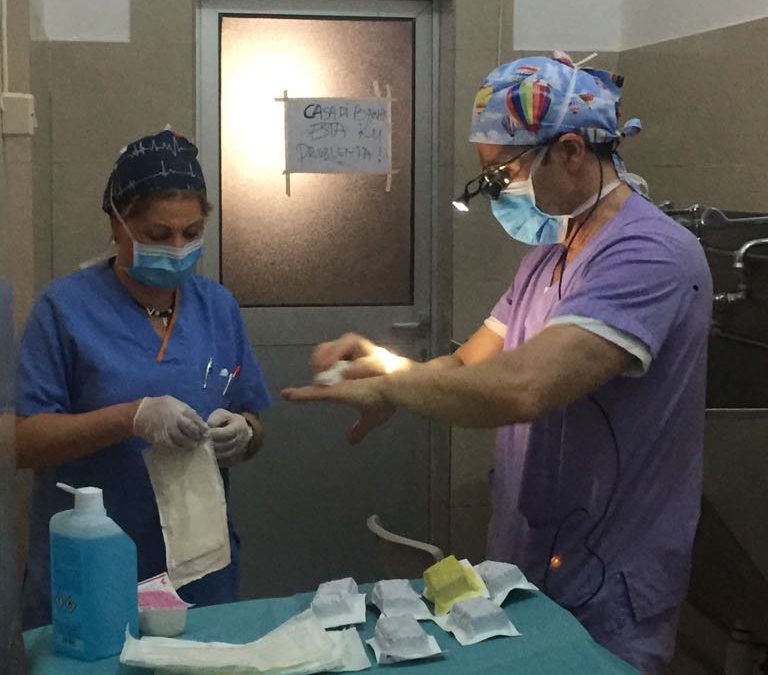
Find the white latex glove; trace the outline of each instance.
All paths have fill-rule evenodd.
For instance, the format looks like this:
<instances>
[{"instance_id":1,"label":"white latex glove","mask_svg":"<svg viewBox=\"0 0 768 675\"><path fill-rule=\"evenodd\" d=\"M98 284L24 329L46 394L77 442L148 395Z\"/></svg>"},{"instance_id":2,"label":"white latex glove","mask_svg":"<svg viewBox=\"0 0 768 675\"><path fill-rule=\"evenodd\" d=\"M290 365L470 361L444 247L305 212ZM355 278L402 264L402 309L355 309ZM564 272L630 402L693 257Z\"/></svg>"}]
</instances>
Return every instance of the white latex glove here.
<instances>
[{"instance_id":1,"label":"white latex glove","mask_svg":"<svg viewBox=\"0 0 768 675\"><path fill-rule=\"evenodd\" d=\"M179 400L171 396L147 397L142 399L133 420L133 434L143 438L153 445L177 449L191 449L201 441L207 430L207 426L191 407Z\"/></svg>"},{"instance_id":2,"label":"white latex glove","mask_svg":"<svg viewBox=\"0 0 768 675\"><path fill-rule=\"evenodd\" d=\"M212 441L217 460L220 466L229 467L247 458L250 444L253 435L253 431L243 415L230 412L225 409L220 408L213 411L207 421L209 429L209 435Z\"/></svg>"}]
</instances>

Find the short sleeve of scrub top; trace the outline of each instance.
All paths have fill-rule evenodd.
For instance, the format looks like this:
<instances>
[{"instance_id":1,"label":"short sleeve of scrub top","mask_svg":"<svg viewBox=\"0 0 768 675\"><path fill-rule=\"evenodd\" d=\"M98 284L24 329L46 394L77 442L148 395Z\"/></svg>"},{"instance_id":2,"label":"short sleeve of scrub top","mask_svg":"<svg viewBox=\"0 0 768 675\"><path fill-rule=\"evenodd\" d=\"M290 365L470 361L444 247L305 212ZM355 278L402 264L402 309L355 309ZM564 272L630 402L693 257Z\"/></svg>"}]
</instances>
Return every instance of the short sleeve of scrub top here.
<instances>
[{"instance_id":1,"label":"short sleeve of scrub top","mask_svg":"<svg viewBox=\"0 0 768 675\"><path fill-rule=\"evenodd\" d=\"M20 356L19 388L17 400L17 414L27 416L43 413L71 413L71 402L69 394L69 385L72 375L72 351L67 339L61 334L56 315L56 308L50 297L44 293L35 304L27 323L21 345Z\"/></svg>"},{"instance_id":2,"label":"short sleeve of scrub top","mask_svg":"<svg viewBox=\"0 0 768 675\"><path fill-rule=\"evenodd\" d=\"M685 259L684 252L676 252L674 241L662 242L657 236L636 233L614 241L588 262L578 283L574 285L556 306L550 320L556 323L559 317L578 316L596 320L641 342L655 359L681 311L690 288L680 270L681 260Z\"/></svg>"}]
</instances>

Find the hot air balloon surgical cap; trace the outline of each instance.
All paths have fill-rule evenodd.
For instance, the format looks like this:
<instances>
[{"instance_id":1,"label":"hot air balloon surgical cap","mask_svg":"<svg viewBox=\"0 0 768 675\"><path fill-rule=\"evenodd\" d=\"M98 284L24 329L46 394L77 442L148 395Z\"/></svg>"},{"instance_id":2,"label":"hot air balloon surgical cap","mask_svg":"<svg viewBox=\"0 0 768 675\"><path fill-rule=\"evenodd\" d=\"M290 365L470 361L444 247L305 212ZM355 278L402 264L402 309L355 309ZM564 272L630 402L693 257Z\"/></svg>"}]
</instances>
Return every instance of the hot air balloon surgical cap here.
<instances>
[{"instance_id":1,"label":"hot air balloon surgical cap","mask_svg":"<svg viewBox=\"0 0 768 675\"><path fill-rule=\"evenodd\" d=\"M641 126L638 119L629 120L620 130L618 124L622 78L604 70L577 67L567 54L555 53L552 58L540 56L527 57L499 66L487 76L475 98L469 141L501 145L543 145L562 133L573 132L581 134L591 143L609 143L639 133Z\"/></svg>"}]
</instances>

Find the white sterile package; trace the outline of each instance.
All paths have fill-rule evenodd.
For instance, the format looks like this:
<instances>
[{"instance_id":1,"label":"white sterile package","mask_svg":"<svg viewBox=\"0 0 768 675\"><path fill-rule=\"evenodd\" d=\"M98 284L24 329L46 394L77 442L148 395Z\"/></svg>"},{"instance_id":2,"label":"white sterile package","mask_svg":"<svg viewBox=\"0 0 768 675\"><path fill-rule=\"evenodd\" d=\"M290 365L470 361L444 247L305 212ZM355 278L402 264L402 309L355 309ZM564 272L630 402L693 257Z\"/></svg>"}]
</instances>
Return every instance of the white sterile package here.
<instances>
[{"instance_id":1,"label":"white sterile package","mask_svg":"<svg viewBox=\"0 0 768 675\"><path fill-rule=\"evenodd\" d=\"M324 628L334 628L365 623L366 617L366 611L365 594L358 593L358 587L353 578L345 578L320 584L311 603L311 609Z\"/></svg>"},{"instance_id":2,"label":"white sterile package","mask_svg":"<svg viewBox=\"0 0 768 675\"><path fill-rule=\"evenodd\" d=\"M318 386L334 386L343 380L343 373L351 365L349 361L341 360L333 364L330 368L315 375L313 383Z\"/></svg>"},{"instance_id":3,"label":"white sterile package","mask_svg":"<svg viewBox=\"0 0 768 675\"><path fill-rule=\"evenodd\" d=\"M452 632L460 644L464 646L475 644L492 637L501 636L519 636L520 634L510 621L506 614L497 604L486 598L473 598L456 603L449 614L435 617L434 621L447 632Z\"/></svg>"},{"instance_id":4,"label":"white sterile package","mask_svg":"<svg viewBox=\"0 0 768 675\"><path fill-rule=\"evenodd\" d=\"M206 643L168 638L144 638L137 640L128 634L120 659L121 664L135 667L166 669L191 673L206 673L224 671L235 671L239 673L255 673L268 672L272 675L308 675L327 671L340 672L367 668L371 666L366 655L364 660L360 658L361 641L345 631L336 634L325 631L311 611L305 611L289 620L257 641L240 645L225 643Z\"/></svg>"},{"instance_id":5,"label":"white sterile package","mask_svg":"<svg viewBox=\"0 0 768 675\"><path fill-rule=\"evenodd\" d=\"M487 560L475 566L475 569L484 582L489 592L492 601L501 606L509 593L514 590L538 591L539 589L527 579L521 570L515 565L508 563Z\"/></svg>"},{"instance_id":6,"label":"white sterile package","mask_svg":"<svg viewBox=\"0 0 768 675\"><path fill-rule=\"evenodd\" d=\"M338 644L340 651L342 660L342 664L332 672L356 672L368 669L372 666L359 633L354 627L339 631L328 631L327 634L331 636Z\"/></svg>"},{"instance_id":7,"label":"white sterile package","mask_svg":"<svg viewBox=\"0 0 768 675\"><path fill-rule=\"evenodd\" d=\"M412 587L410 581L406 579L393 579L378 581L373 587L371 594L371 601L380 611L385 616L408 615L418 620L424 620L433 619L432 614L425 603Z\"/></svg>"},{"instance_id":8,"label":"white sterile package","mask_svg":"<svg viewBox=\"0 0 768 675\"><path fill-rule=\"evenodd\" d=\"M210 440L206 439L192 450L177 450L152 446L143 453L157 503L166 551L167 572L176 589L230 564L231 557L224 488L221 475Z\"/></svg>"},{"instance_id":9,"label":"white sterile package","mask_svg":"<svg viewBox=\"0 0 768 675\"><path fill-rule=\"evenodd\" d=\"M373 650L378 664L388 664L398 662L430 658L443 654L435 638L427 634L415 619L410 616L381 616L376 624L374 637L367 641Z\"/></svg>"}]
</instances>

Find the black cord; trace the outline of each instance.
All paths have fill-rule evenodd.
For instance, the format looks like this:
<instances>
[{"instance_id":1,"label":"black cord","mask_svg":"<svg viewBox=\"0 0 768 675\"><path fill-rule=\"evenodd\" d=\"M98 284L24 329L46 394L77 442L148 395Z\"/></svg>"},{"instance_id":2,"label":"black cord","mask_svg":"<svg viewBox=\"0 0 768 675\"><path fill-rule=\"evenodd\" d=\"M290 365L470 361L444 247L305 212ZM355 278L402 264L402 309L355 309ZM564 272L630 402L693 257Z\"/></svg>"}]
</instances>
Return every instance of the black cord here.
<instances>
[{"instance_id":1,"label":"black cord","mask_svg":"<svg viewBox=\"0 0 768 675\"><path fill-rule=\"evenodd\" d=\"M565 270L568 255L570 247L579 231L594 213L602 197L602 192L604 185L604 176L602 162L598 158L598 163L600 175L599 189L597 194L597 198L585 217L574 229L566 241L565 248L555 266L555 274L560 267L558 281L558 300L562 299L562 282Z\"/></svg>"},{"instance_id":2,"label":"black cord","mask_svg":"<svg viewBox=\"0 0 768 675\"><path fill-rule=\"evenodd\" d=\"M592 594L584 601L576 605L569 606L561 603L563 607L571 611L581 608L591 602L604 586L607 573L607 566L601 556L591 547L589 540L595 531L606 518L620 481L620 452L617 437L609 416L603 407L592 395L587 397L599 410L605 420L613 441L614 449L616 456L616 477L604 511L600 517L584 538L584 548L601 564L601 576L600 583ZM562 284L565 268L570 247L578 233L586 222L592 217L602 197L602 192L604 185L604 175L602 162L598 160L600 177L598 194L595 201L585 217L575 228L566 241L565 248L555 266L555 274L559 267L558 288L558 300L562 299ZM558 541L563 528L573 516L582 513L589 517L590 513L586 508L580 507L571 511L561 520L555 533L550 551L543 583L546 590Z\"/></svg>"},{"instance_id":3,"label":"black cord","mask_svg":"<svg viewBox=\"0 0 768 675\"><path fill-rule=\"evenodd\" d=\"M621 472L620 451L617 436L609 416L604 407L590 394L587 399L597 407L605 421L613 442L613 446L616 457L616 472L614 482L603 512L584 538L584 547L601 565L601 577L597 588L583 601L575 605L560 604L566 609L572 611L582 608L594 599L604 586L607 574L607 566L604 560L592 547L589 541L596 530L603 523L609 512L620 483ZM558 288L558 300L562 299L562 283L570 247L581 228L593 215L602 197L602 192L604 185L604 175L602 162L598 161L600 180L597 197L586 216L575 228L566 241L565 249L556 263L555 270L559 267ZM568 513L560 522L554 536L547 564L543 585L546 591L558 540L564 526L575 514L584 513L588 518L590 514L586 508L580 507Z\"/></svg>"},{"instance_id":4,"label":"black cord","mask_svg":"<svg viewBox=\"0 0 768 675\"><path fill-rule=\"evenodd\" d=\"M590 540L598 528L607 518L619 487L621 476L621 461L620 450L617 436L609 415L603 406L592 394L586 398L595 405L603 417L612 439L616 462L615 478L603 512L584 538L584 548L601 564L601 579L596 589L583 601L574 605L568 605L560 603L566 610L574 611L585 606L593 600L603 588L607 574L607 566L604 560L592 547ZM583 513L589 518L590 513L585 507L578 507L567 514L561 521L555 533L548 558L543 584L546 592L548 583L550 571L552 567L551 563L556 551L558 539L565 524L576 514Z\"/></svg>"}]
</instances>

